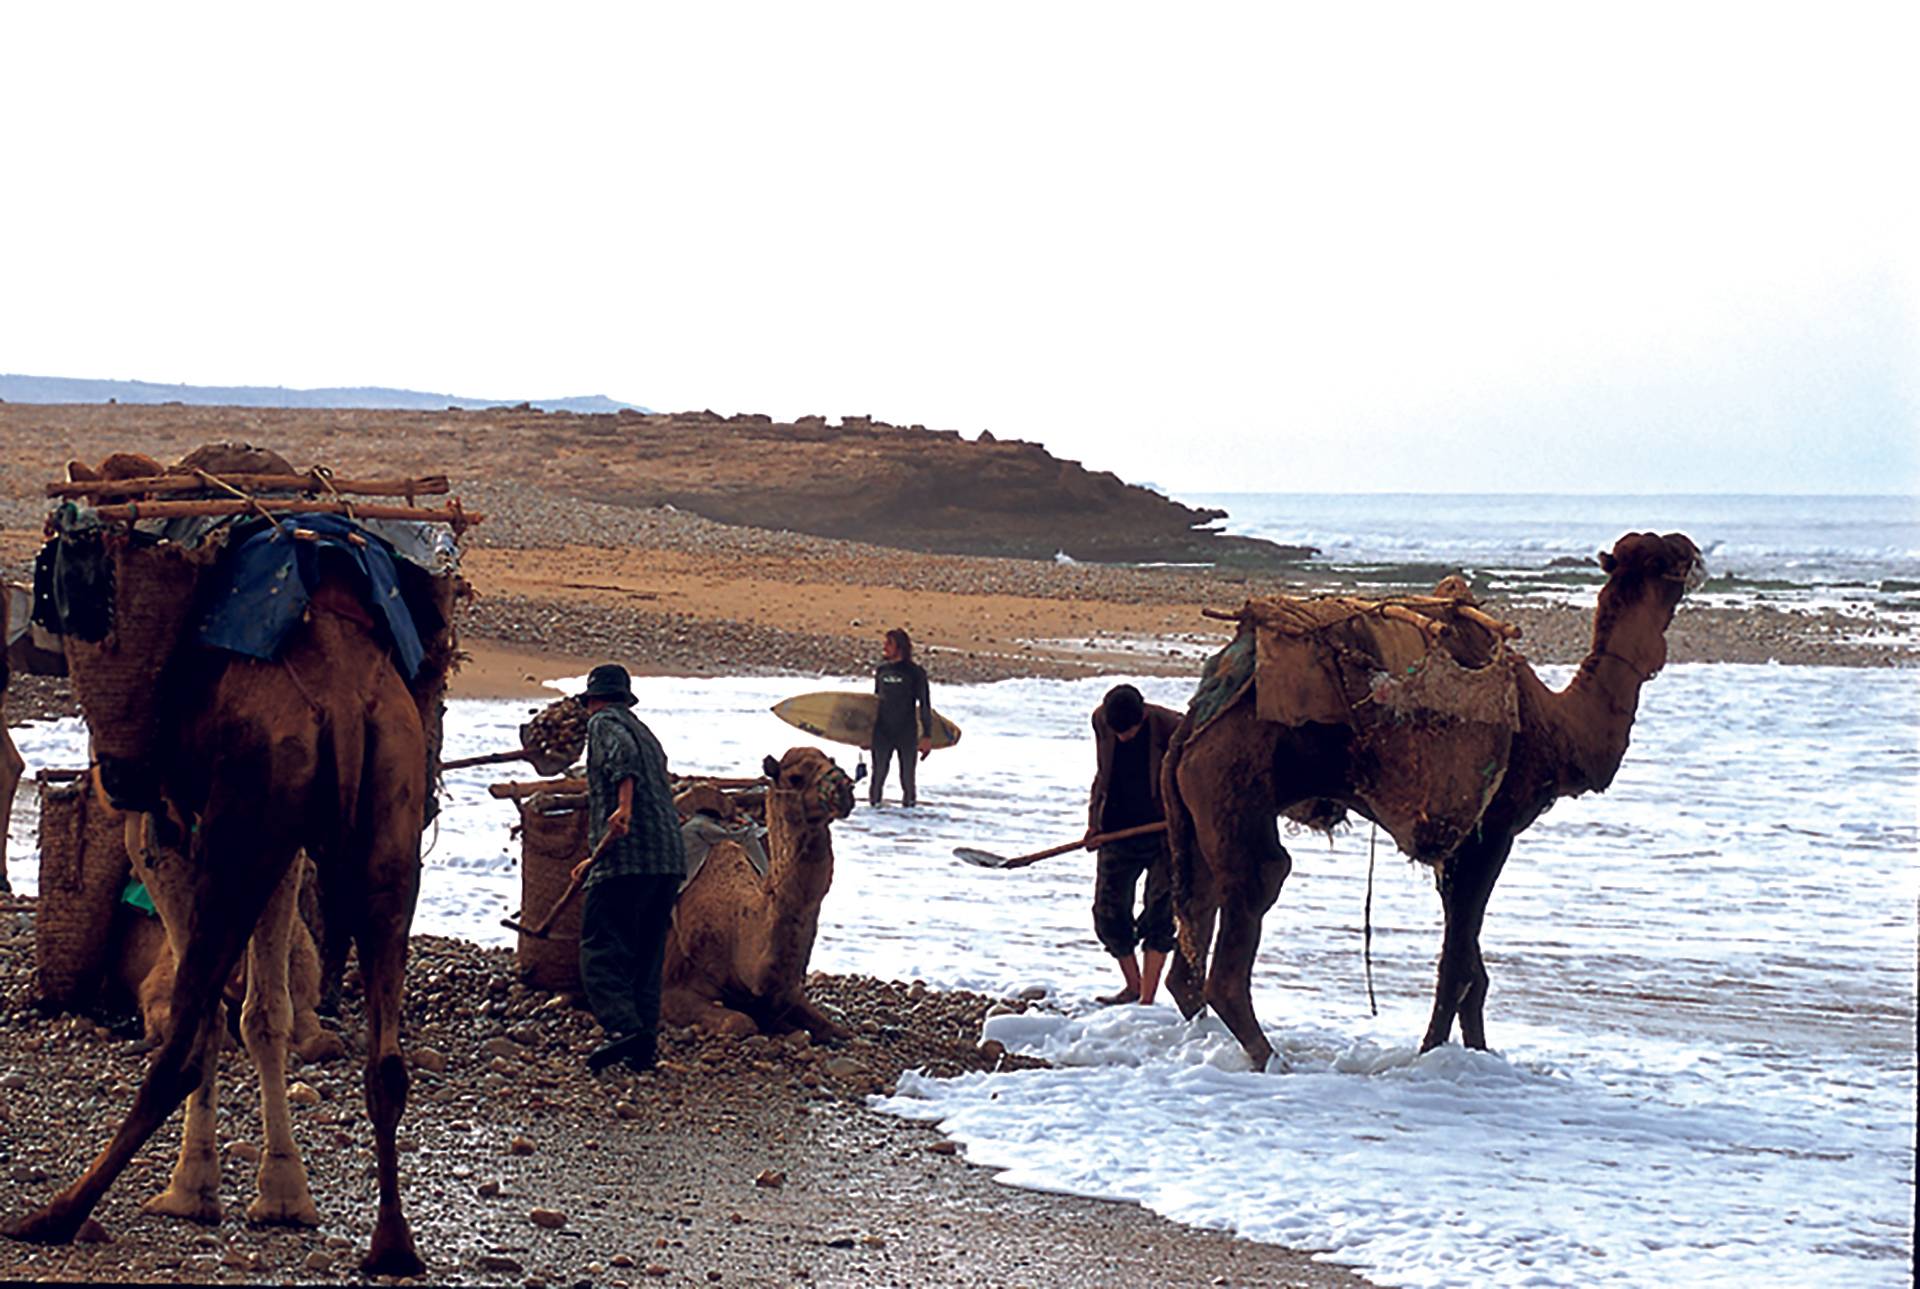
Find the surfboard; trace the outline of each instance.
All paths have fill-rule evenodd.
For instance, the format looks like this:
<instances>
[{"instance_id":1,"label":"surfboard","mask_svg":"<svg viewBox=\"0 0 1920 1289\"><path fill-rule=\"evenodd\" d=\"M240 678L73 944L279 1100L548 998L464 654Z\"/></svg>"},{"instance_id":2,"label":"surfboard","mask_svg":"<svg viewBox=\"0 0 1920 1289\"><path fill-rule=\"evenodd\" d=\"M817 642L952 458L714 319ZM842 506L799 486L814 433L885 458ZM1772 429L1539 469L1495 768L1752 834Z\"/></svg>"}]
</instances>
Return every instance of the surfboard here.
<instances>
[{"instance_id":1,"label":"surfboard","mask_svg":"<svg viewBox=\"0 0 1920 1289\"><path fill-rule=\"evenodd\" d=\"M873 730L879 707L878 697L870 693L842 691L822 691L792 697L775 704L771 710L780 719L806 732L829 741L865 748L871 748ZM956 724L934 712L932 745L935 750L953 746L959 741L962 732Z\"/></svg>"}]
</instances>

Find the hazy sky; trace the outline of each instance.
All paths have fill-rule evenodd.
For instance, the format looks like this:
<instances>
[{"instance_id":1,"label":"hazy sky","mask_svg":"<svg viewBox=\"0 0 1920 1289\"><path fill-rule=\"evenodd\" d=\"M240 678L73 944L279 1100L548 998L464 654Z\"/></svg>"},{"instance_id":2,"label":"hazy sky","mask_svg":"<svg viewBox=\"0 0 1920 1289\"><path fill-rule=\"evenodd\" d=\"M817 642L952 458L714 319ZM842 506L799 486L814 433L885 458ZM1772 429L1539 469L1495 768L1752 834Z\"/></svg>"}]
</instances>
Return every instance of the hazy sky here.
<instances>
[{"instance_id":1,"label":"hazy sky","mask_svg":"<svg viewBox=\"0 0 1920 1289\"><path fill-rule=\"evenodd\" d=\"M661 409L849 414L1041 441L1059 454L1182 490L1920 491L1920 222L1915 5L1136 6L1121 4L674 5L7 6L0 14L0 372L214 384L389 385L503 399L600 393Z\"/></svg>"}]
</instances>

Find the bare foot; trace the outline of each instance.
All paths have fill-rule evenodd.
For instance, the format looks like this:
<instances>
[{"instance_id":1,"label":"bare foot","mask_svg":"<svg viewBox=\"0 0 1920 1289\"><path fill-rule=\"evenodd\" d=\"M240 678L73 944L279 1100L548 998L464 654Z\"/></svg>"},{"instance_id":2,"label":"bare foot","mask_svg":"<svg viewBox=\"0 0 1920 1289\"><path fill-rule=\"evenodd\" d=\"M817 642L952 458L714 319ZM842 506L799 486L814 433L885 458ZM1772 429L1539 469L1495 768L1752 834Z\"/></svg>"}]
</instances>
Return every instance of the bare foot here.
<instances>
[{"instance_id":1,"label":"bare foot","mask_svg":"<svg viewBox=\"0 0 1920 1289\"><path fill-rule=\"evenodd\" d=\"M1131 1004L1138 1002L1139 998L1137 991L1130 987L1126 987L1115 993L1108 995L1096 996L1095 1001L1102 1006L1107 1006Z\"/></svg>"}]
</instances>

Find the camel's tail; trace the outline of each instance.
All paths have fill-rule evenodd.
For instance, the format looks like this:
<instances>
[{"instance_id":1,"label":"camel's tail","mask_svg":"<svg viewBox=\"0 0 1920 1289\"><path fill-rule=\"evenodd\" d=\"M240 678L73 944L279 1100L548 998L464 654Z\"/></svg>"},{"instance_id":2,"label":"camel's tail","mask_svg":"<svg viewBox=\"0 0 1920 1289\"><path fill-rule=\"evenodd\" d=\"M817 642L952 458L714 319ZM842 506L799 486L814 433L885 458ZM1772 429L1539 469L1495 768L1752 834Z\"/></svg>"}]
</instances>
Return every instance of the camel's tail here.
<instances>
[{"instance_id":1,"label":"camel's tail","mask_svg":"<svg viewBox=\"0 0 1920 1289\"><path fill-rule=\"evenodd\" d=\"M1208 948L1196 923L1205 923L1209 920L1195 917L1196 865L1199 860L1197 840L1192 816L1186 805L1179 786L1178 771L1187 743L1194 730L1191 713L1184 715L1170 740L1162 764L1162 797L1167 819L1173 896L1178 930L1179 950L1196 978L1203 976Z\"/></svg>"}]
</instances>

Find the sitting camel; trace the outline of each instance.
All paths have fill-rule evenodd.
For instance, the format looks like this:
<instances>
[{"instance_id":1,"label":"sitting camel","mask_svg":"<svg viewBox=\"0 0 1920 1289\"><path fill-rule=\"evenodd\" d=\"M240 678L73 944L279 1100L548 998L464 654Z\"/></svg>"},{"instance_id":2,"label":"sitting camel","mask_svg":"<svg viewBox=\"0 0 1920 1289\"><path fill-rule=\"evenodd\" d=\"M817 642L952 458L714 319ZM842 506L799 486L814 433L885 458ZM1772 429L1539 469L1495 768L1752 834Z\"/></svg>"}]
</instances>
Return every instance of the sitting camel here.
<instances>
[{"instance_id":1,"label":"sitting camel","mask_svg":"<svg viewBox=\"0 0 1920 1289\"><path fill-rule=\"evenodd\" d=\"M173 873L163 884L178 958L170 1003L171 1027L114 1138L79 1177L42 1208L7 1225L7 1235L44 1242L71 1241L112 1182L184 1098L210 1119L222 986L251 940L256 954L249 985L261 993L247 1037L258 1036L273 1174L263 1158L260 1214L264 1220L307 1222L315 1218L298 1154L284 1126L284 1069L273 1060L292 1021L284 1005L284 954L270 949L294 915L298 852L314 857L328 924L346 926L359 947L368 1021L366 1100L374 1131L379 1203L365 1274L419 1275L424 1269L402 1211L396 1137L409 1083L399 1032L407 941L418 885L428 746L421 710L342 561L329 552L305 611L270 662L194 645L188 608L208 551L145 539L119 526L62 526L54 540L68 664L100 760L100 781L117 808L142 813L140 851L150 830ZM198 1210L216 1175L189 1168L182 1206ZM438 683L452 660L450 626L421 635L447 644L426 683Z\"/></svg>"},{"instance_id":2,"label":"sitting camel","mask_svg":"<svg viewBox=\"0 0 1920 1289\"><path fill-rule=\"evenodd\" d=\"M1401 759L1385 760L1362 736L1355 711L1379 698L1395 677L1377 670L1369 693L1363 664L1358 692L1326 689L1342 664L1322 662L1258 680L1308 704L1323 698L1348 716L1288 724L1261 718L1258 704L1245 697L1201 722L1191 710L1177 731L1163 765L1163 791L1168 804L1181 951L1169 971L1168 988L1187 1017L1211 1004L1260 1070L1273 1052L1251 1007L1250 982L1264 914L1275 901L1292 864L1276 833L1277 814L1328 821L1348 809L1393 830L1412 855L1434 867L1446 918L1434 1003L1422 1051L1448 1041L1457 1015L1466 1047L1486 1047L1483 1012L1489 982L1478 943L1485 907L1515 838L1559 798L1607 788L1625 753L1641 687L1666 663L1665 635L1679 602L1702 573L1700 552L1686 536L1628 534L1600 559L1608 580L1599 593L1592 648L1563 692L1550 692L1523 661L1510 655L1509 726L1493 749L1416 719L1395 728ZM1401 820L1386 818L1378 803L1416 773L1477 785L1477 817L1464 830L1416 809ZM1464 685L1465 669L1448 675Z\"/></svg>"},{"instance_id":3,"label":"sitting camel","mask_svg":"<svg viewBox=\"0 0 1920 1289\"><path fill-rule=\"evenodd\" d=\"M663 972L662 1015L666 1021L733 1035L805 1031L817 1041L844 1037L844 1031L806 999L803 988L823 902L833 876L830 823L848 816L854 807L853 781L818 749L800 746L779 759L765 758L768 870L763 878L736 842L718 842L679 899L667 944Z\"/></svg>"},{"instance_id":4,"label":"sitting camel","mask_svg":"<svg viewBox=\"0 0 1920 1289\"><path fill-rule=\"evenodd\" d=\"M145 1043L151 1048L163 1042L171 1027L170 1004L180 948L171 942L169 930L184 912L179 892L172 889L183 867L180 852L158 852L147 815L128 816L127 843L133 874L146 888L154 904L155 916L135 911L114 951L109 976L135 1005L142 1019ZM245 1012L249 993L255 995L255 1006L279 1007L272 995L274 977L284 975L290 1021L289 1046L305 1063L323 1062L345 1054L344 1043L320 1023L318 1012L321 981L319 954L311 930L297 912L287 925L283 969L273 971L255 988L250 967L257 955L274 955L279 932L272 918L265 916L251 943L245 968L237 967L223 994L230 1006L241 1009L243 1034L252 1034ZM297 893L313 866L303 855L292 877Z\"/></svg>"}]
</instances>

